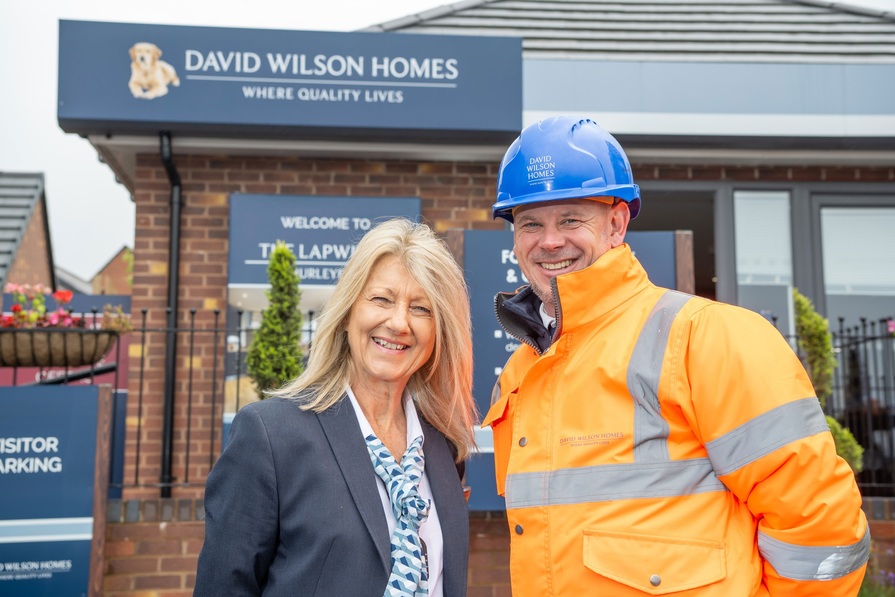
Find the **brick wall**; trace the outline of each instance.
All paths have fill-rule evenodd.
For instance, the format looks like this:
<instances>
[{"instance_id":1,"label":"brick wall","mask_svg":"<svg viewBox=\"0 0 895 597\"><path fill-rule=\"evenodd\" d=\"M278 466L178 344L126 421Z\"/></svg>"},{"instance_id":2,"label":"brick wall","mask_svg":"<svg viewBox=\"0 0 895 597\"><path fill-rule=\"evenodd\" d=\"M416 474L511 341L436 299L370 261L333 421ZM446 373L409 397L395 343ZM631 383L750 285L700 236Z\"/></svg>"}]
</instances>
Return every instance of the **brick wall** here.
<instances>
[{"instance_id":1,"label":"brick wall","mask_svg":"<svg viewBox=\"0 0 895 597\"><path fill-rule=\"evenodd\" d=\"M868 497L863 499L863 509L870 523L870 528L873 545L872 555L873 563L878 569L895 572L895 499L888 497Z\"/></svg>"},{"instance_id":2,"label":"brick wall","mask_svg":"<svg viewBox=\"0 0 895 597\"><path fill-rule=\"evenodd\" d=\"M43 201L38 201L33 214L28 223L13 261L6 277L6 281L18 284L43 284L50 287L53 276L50 270L50 252L46 230L46 215Z\"/></svg>"},{"instance_id":3,"label":"brick wall","mask_svg":"<svg viewBox=\"0 0 895 597\"><path fill-rule=\"evenodd\" d=\"M110 294L129 295L131 291L131 278L130 265L132 253L126 246L116 254L90 281L93 294Z\"/></svg>"},{"instance_id":4,"label":"brick wall","mask_svg":"<svg viewBox=\"0 0 895 597\"><path fill-rule=\"evenodd\" d=\"M204 536L202 501L190 499L147 499L123 501L110 499L107 519L105 553L105 574L103 584L103 596L108 597L124 596L131 597L190 597L194 586L197 560Z\"/></svg>"},{"instance_id":5,"label":"brick wall","mask_svg":"<svg viewBox=\"0 0 895 597\"><path fill-rule=\"evenodd\" d=\"M110 500L108 512L105 553L106 566L103 587L103 597L190 597L194 586L197 561L204 535L202 499L146 499L142 500ZM510 597L509 578L509 536L505 515L501 512L491 513L473 512L470 521L470 562L468 578L468 597Z\"/></svg>"}]
</instances>

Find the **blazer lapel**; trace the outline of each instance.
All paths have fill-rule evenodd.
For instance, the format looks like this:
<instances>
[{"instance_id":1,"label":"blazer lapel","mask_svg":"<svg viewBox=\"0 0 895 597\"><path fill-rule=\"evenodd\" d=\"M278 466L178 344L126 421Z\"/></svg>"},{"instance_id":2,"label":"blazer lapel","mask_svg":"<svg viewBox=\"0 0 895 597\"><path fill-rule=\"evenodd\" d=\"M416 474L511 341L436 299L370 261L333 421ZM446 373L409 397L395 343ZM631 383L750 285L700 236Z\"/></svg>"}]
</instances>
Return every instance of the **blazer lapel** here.
<instances>
[{"instance_id":1,"label":"blazer lapel","mask_svg":"<svg viewBox=\"0 0 895 597\"><path fill-rule=\"evenodd\" d=\"M464 595L466 590L468 567L469 532L468 509L462 493L462 486L455 463L449 449L446 438L420 416L420 420L426 440L424 445L425 469L441 523L444 546L444 595Z\"/></svg>"},{"instance_id":2,"label":"blazer lapel","mask_svg":"<svg viewBox=\"0 0 895 597\"><path fill-rule=\"evenodd\" d=\"M387 524L376 484L377 477L368 455L367 447L352 407L346 395L335 405L317 416L340 468L356 506L371 536L386 570L390 571L390 539Z\"/></svg>"}]
</instances>

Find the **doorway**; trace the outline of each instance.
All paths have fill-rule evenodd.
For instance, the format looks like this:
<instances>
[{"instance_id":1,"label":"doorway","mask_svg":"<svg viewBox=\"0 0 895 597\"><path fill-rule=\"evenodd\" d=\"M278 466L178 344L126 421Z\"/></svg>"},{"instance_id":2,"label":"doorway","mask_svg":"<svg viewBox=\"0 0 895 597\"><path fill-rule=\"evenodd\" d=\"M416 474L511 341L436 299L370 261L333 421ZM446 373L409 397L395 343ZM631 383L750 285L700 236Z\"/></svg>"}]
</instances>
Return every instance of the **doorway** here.
<instances>
[{"instance_id":1,"label":"doorway","mask_svg":"<svg viewBox=\"0 0 895 597\"><path fill-rule=\"evenodd\" d=\"M664 191L650 190L644 192L643 207L637 218L630 222L629 231L663 231L686 230L692 231L693 239L695 290L696 295L715 300L716 296L715 233L714 216L714 191Z\"/></svg>"}]
</instances>

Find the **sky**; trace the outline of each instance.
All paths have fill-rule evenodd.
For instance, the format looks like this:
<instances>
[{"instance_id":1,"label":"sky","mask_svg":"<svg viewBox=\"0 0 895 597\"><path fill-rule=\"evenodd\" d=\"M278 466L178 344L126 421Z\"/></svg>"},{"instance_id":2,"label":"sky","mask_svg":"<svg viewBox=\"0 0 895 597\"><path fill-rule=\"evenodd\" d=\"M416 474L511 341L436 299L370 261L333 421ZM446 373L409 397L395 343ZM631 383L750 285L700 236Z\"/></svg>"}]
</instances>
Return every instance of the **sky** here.
<instances>
[{"instance_id":1,"label":"sky","mask_svg":"<svg viewBox=\"0 0 895 597\"><path fill-rule=\"evenodd\" d=\"M96 150L83 138L62 132L56 120L58 41L58 20L63 19L136 23L299 30L352 31L446 4L445 0L213 0L154 0L150 3L115 0L39 0L32 2L0 0L0 109L0 172L44 173L54 263L88 281L124 246L134 246L134 205L126 188L117 182L112 171L98 160ZM841 3L895 13L895 0L849 0Z\"/></svg>"}]
</instances>

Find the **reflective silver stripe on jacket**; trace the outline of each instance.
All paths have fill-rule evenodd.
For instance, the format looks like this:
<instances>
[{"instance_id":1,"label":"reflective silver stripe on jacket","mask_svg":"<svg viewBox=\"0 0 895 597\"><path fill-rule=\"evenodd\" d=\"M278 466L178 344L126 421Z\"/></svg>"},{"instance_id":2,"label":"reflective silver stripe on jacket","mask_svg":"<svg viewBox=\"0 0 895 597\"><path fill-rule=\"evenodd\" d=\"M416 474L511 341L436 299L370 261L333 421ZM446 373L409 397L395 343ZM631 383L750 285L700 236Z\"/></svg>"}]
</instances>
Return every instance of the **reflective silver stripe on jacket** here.
<instances>
[{"instance_id":1,"label":"reflective silver stripe on jacket","mask_svg":"<svg viewBox=\"0 0 895 597\"><path fill-rule=\"evenodd\" d=\"M691 296L674 291L667 291L654 306L641 331L632 354L626 377L629 390L635 403L634 463L582 467L543 472L508 474L505 494L507 509L564 504L572 504L624 499L672 497L727 490L715 474L710 461L706 457L672 462L666 445L670 427L661 415L658 397L658 386L672 322Z\"/></svg>"},{"instance_id":2,"label":"reflective silver stripe on jacket","mask_svg":"<svg viewBox=\"0 0 895 597\"><path fill-rule=\"evenodd\" d=\"M829 430L824 414L817 399L812 397L784 404L756 417L716 439L706 443L708 454L717 475L722 476L727 475L751 463L756 461L787 444Z\"/></svg>"},{"instance_id":3,"label":"reflective silver stripe on jacket","mask_svg":"<svg viewBox=\"0 0 895 597\"><path fill-rule=\"evenodd\" d=\"M633 350L627 373L627 387L634 400L635 411L634 418L634 462L670 461L667 444L669 425L662 416L658 396L658 387L672 322L681 309L692 296L674 291L667 291L657 302L644 325Z\"/></svg>"},{"instance_id":4,"label":"reflective silver stripe on jacket","mask_svg":"<svg viewBox=\"0 0 895 597\"><path fill-rule=\"evenodd\" d=\"M565 469L546 472L508 474L505 494L507 509L600 502L610 500L682 496L715 491L726 491L725 487L716 477L707 458L689 460L648 463L615 464Z\"/></svg>"},{"instance_id":5,"label":"reflective silver stripe on jacket","mask_svg":"<svg viewBox=\"0 0 895 597\"><path fill-rule=\"evenodd\" d=\"M870 536L868 528L861 540L854 544L846 546L805 546L786 543L770 537L762 532L758 531L758 547L761 555L776 571L782 577L798 581L827 581L842 577L862 567L869 557L870 549Z\"/></svg>"}]
</instances>

